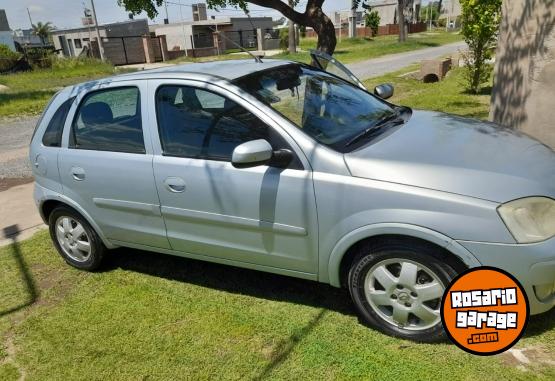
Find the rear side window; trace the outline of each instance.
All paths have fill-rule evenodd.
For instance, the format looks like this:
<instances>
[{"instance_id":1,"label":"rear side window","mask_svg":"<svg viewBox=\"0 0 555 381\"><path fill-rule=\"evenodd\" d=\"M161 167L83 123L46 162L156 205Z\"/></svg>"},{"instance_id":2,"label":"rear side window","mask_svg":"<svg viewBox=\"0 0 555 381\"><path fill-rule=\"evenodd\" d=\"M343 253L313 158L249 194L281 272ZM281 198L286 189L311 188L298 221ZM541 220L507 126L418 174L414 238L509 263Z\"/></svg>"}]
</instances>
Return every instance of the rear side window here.
<instances>
[{"instance_id":1,"label":"rear side window","mask_svg":"<svg viewBox=\"0 0 555 381\"><path fill-rule=\"evenodd\" d=\"M69 147L71 148L104 151L135 153L145 153L144 141L143 137L140 106L140 93L137 87L119 87L110 89L96 91L86 95L80 105L72 124L72 128Z\"/></svg>"},{"instance_id":2,"label":"rear side window","mask_svg":"<svg viewBox=\"0 0 555 381\"><path fill-rule=\"evenodd\" d=\"M75 97L71 97L63 103L58 108L51 119L46 129L42 139L43 146L54 147L61 147L61 140L64 126L67 116Z\"/></svg>"}]
</instances>

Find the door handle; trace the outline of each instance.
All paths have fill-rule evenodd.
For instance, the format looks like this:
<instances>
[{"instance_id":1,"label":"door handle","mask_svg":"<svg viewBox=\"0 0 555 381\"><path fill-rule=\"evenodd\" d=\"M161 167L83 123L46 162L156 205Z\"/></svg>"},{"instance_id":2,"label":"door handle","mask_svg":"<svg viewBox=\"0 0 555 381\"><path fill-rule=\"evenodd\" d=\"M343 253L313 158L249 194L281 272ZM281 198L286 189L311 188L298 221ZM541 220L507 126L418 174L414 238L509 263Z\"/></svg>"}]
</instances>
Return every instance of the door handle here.
<instances>
[{"instance_id":1,"label":"door handle","mask_svg":"<svg viewBox=\"0 0 555 381\"><path fill-rule=\"evenodd\" d=\"M72 167L70 172L74 180L79 181L83 181L85 178L85 171L83 168L79 167Z\"/></svg>"},{"instance_id":2,"label":"door handle","mask_svg":"<svg viewBox=\"0 0 555 381\"><path fill-rule=\"evenodd\" d=\"M164 184L169 191L173 193L181 193L185 191L186 186L184 180L178 177L168 177L164 180Z\"/></svg>"}]
</instances>

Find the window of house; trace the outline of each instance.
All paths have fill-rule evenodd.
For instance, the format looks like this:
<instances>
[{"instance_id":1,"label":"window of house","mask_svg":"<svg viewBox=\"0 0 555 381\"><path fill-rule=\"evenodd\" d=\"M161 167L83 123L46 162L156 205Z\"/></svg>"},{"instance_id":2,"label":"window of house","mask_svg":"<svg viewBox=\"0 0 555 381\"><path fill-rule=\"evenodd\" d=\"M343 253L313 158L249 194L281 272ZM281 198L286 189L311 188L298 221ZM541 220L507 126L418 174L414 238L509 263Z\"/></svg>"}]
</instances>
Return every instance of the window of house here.
<instances>
[{"instance_id":1,"label":"window of house","mask_svg":"<svg viewBox=\"0 0 555 381\"><path fill-rule=\"evenodd\" d=\"M140 107L140 93L137 87L121 87L91 92L82 101L73 122L70 140L70 148L133 153L145 153Z\"/></svg>"},{"instance_id":2,"label":"window of house","mask_svg":"<svg viewBox=\"0 0 555 381\"><path fill-rule=\"evenodd\" d=\"M81 49L82 47L82 43L80 39L74 39L74 42L75 48Z\"/></svg>"}]
</instances>

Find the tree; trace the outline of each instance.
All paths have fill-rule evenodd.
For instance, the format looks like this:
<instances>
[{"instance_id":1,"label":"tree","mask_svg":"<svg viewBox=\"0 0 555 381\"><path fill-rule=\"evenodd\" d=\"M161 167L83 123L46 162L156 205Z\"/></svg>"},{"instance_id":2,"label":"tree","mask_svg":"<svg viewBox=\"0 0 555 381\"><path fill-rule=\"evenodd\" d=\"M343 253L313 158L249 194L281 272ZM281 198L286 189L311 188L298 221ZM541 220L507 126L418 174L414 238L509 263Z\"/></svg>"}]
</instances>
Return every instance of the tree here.
<instances>
[{"instance_id":1,"label":"tree","mask_svg":"<svg viewBox=\"0 0 555 381\"><path fill-rule=\"evenodd\" d=\"M378 30L380 23L380 18L379 13L375 10L371 10L371 9L366 13L365 18L365 26L371 29L373 36L377 36Z\"/></svg>"},{"instance_id":2,"label":"tree","mask_svg":"<svg viewBox=\"0 0 555 381\"><path fill-rule=\"evenodd\" d=\"M439 0L438 3L437 9L438 17L441 16L442 8L442 0Z\"/></svg>"},{"instance_id":3,"label":"tree","mask_svg":"<svg viewBox=\"0 0 555 381\"><path fill-rule=\"evenodd\" d=\"M329 17L323 11L322 6L325 0L307 0L304 12L295 11L294 6L298 4L300 0L293 0L294 7L280 0L206 0L207 5L211 10L228 6L239 8L248 14L248 4L252 4L277 10L287 18L297 24L313 28L318 36L317 49L332 55L334 53L337 42L334 25ZM118 4L135 15L145 11L150 19L154 18L158 13L156 7L163 5L163 0L117 0Z\"/></svg>"},{"instance_id":4,"label":"tree","mask_svg":"<svg viewBox=\"0 0 555 381\"><path fill-rule=\"evenodd\" d=\"M461 0L462 18L462 27L461 31L465 41L469 47L469 52L464 57L466 65L466 76L469 90L474 93L478 93L481 84L485 82L489 79L491 72L486 65L486 61L492 57L492 52L499 28L501 17L501 12L502 0Z\"/></svg>"},{"instance_id":5,"label":"tree","mask_svg":"<svg viewBox=\"0 0 555 381\"><path fill-rule=\"evenodd\" d=\"M43 45L46 45L49 35L53 28L51 24L51 22L41 23L43 22L39 22L36 24L32 24L33 34L37 35L40 38Z\"/></svg>"},{"instance_id":6,"label":"tree","mask_svg":"<svg viewBox=\"0 0 555 381\"><path fill-rule=\"evenodd\" d=\"M405 17L405 12L407 5L407 0L398 0L397 13L397 18L399 29L399 42L404 42L406 41L408 32Z\"/></svg>"}]
</instances>

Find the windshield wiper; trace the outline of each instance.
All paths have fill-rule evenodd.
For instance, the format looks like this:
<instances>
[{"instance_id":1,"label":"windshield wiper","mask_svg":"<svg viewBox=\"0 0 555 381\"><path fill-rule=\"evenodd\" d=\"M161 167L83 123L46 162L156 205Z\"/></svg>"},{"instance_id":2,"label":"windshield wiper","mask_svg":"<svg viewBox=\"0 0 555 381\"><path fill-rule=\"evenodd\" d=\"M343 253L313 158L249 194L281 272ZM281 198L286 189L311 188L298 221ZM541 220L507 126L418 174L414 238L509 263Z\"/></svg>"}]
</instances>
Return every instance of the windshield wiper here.
<instances>
[{"instance_id":1,"label":"windshield wiper","mask_svg":"<svg viewBox=\"0 0 555 381\"><path fill-rule=\"evenodd\" d=\"M392 113L381 118L372 125L359 133L349 140L344 146L347 147L361 140L361 139L372 135L386 125L392 122L398 123L403 122L400 112L396 111Z\"/></svg>"}]
</instances>

